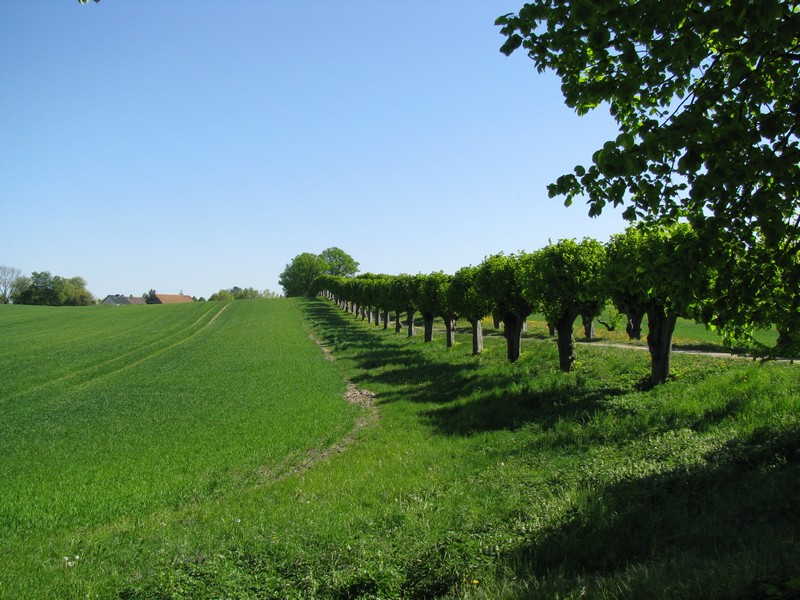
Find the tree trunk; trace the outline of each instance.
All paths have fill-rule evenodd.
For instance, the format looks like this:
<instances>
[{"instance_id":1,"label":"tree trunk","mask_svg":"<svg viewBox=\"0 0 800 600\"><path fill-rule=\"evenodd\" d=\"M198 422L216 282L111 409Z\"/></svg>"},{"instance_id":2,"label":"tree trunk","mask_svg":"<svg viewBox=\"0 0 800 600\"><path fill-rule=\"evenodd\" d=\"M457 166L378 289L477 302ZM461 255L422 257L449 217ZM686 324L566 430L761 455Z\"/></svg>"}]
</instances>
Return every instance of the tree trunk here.
<instances>
[{"instance_id":1,"label":"tree trunk","mask_svg":"<svg viewBox=\"0 0 800 600\"><path fill-rule=\"evenodd\" d=\"M388 330L390 318L390 312L388 309L384 309L383 314L383 328L384 330Z\"/></svg>"},{"instance_id":2,"label":"tree trunk","mask_svg":"<svg viewBox=\"0 0 800 600\"><path fill-rule=\"evenodd\" d=\"M429 312L423 312L424 332L424 342L431 342L432 340L433 333L434 317L433 313Z\"/></svg>"},{"instance_id":3,"label":"tree trunk","mask_svg":"<svg viewBox=\"0 0 800 600\"><path fill-rule=\"evenodd\" d=\"M648 347L651 357L651 384L655 385L665 382L669 375L671 359L672 338L677 319L677 315L672 311L660 306L654 306L647 309L648 321L648 333L647 337Z\"/></svg>"},{"instance_id":4,"label":"tree trunk","mask_svg":"<svg viewBox=\"0 0 800 600\"><path fill-rule=\"evenodd\" d=\"M414 322L414 315L415 311L410 308L407 312L408 321L407 324L407 337L412 337L415 335Z\"/></svg>"},{"instance_id":5,"label":"tree trunk","mask_svg":"<svg viewBox=\"0 0 800 600\"><path fill-rule=\"evenodd\" d=\"M521 337L523 321L524 319L517 315L508 314L504 316L504 333L507 343L507 357L510 362L515 362L520 358Z\"/></svg>"},{"instance_id":6,"label":"tree trunk","mask_svg":"<svg viewBox=\"0 0 800 600\"><path fill-rule=\"evenodd\" d=\"M472 354L477 355L481 354L483 350L483 343L482 320L483 319L478 318L474 319L469 319L472 327L473 350Z\"/></svg>"},{"instance_id":7,"label":"tree trunk","mask_svg":"<svg viewBox=\"0 0 800 600\"><path fill-rule=\"evenodd\" d=\"M547 325L550 337L555 337L556 335L556 326L552 323L547 321Z\"/></svg>"},{"instance_id":8,"label":"tree trunk","mask_svg":"<svg viewBox=\"0 0 800 600\"><path fill-rule=\"evenodd\" d=\"M574 322L578 315L577 311L572 310L568 310L557 323L555 327L558 335L557 340L560 370L564 372L569 372L576 358L574 334Z\"/></svg>"},{"instance_id":9,"label":"tree trunk","mask_svg":"<svg viewBox=\"0 0 800 600\"><path fill-rule=\"evenodd\" d=\"M397 311L395 314L395 334L399 334L402 328L401 312Z\"/></svg>"},{"instance_id":10,"label":"tree trunk","mask_svg":"<svg viewBox=\"0 0 800 600\"><path fill-rule=\"evenodd\" d=\"M627 318L626 331L630 340L640 340L642 333L642 323L643 317L646 311L643 307L630 307L626 306L624 312Z\"/></svg>"},{"instance_id":11,"label":"tree trunk","mask_svg":"<svg viewBox=\"0 0 800 600\"><path fill-rule=\"evenodd\" d=\"M594 315L589 313L585 313L581 315L585 338L588 340L593 340L595 335L594 320Z\"/></svg>"},{"instance_id":12,"label":"tree trunk","mask_svg":"<svg viewBox=\"0 0 800 600\"><path fill-rule=\"evenodd\" d=\"M501 319L499 315L494 314L493 317L493 326L495 330L496 330L500 329L501 323Z\"/></svg>"},{"instance_id":13,"label":"tree trunk","mask_svg":"<svg viewBox=\"0 0 800 600\"><path fill-rule=\"evenodd\" d=\"M445 315L444 319L446 330L446 347L449 348L453 347L455 340L456 323L456 319L449 315Z\"/></svg>"}]
</instances>

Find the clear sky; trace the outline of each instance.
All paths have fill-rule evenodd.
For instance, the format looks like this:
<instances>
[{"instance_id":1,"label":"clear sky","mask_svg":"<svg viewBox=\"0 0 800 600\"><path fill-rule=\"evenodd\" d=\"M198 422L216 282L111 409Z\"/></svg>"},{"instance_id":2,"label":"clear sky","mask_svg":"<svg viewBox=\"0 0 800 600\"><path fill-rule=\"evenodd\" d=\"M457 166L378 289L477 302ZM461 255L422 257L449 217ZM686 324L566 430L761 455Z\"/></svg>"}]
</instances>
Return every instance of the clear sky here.
<instances>
[{"instance_id":1,"label":"clear sky","mask_svg":"<svg viewBox=\"0 0 800 600\"><path fill-rule=\"evenodd\" d=\"M110 293L139 294L148 290L204 296L234 286L280 291L278 276L295 255L338 246L360 262L362 273L426 273L478 264L489 254L537 249L556 239L590 236L602 241L625 227L618 210L591 220L582 202L565 209L562 199L547 199L546 185L583 162L618 130L605 110L581 117L564 105L557 77L539 74L523 52L506 58L498 50L504 40L493 20L522 6L523 0L409 0L389 3L372 0L235 0L109 0L81 5L75 0L1 0L0 5L0 265L87 279L89 290L101 299Z\"/></svg>"}]
</instances>

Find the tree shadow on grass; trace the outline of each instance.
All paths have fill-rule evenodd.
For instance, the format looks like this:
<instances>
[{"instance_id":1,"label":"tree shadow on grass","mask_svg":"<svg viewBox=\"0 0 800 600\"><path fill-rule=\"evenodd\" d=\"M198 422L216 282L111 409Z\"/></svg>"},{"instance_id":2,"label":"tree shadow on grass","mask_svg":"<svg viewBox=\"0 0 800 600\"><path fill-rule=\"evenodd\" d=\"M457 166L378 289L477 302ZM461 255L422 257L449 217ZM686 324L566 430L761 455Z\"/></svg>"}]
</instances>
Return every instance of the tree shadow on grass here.
<instances>
[{"instance_id":1,"label":"tree shadow on grass","mask_svg":"<svg viewBox=\"0 0 800 600\"><path fill-rule=\"evenodd\" d=\"M605 410L609 399L627 393L623 388L583 388L573 387L540 391L520 390L502 386L505 382L499 381L489 387L494 391L475 396L468 402L457 405L432 409L425 413L426 420L439 432L449 435L469 435L501 429L515 430L530 422L534 422L542 429L553 429L561 421L587 423L598 411Z\"/></svg>"},{"instance_id":2,"label":"tree shadow on grass","mask_svg":"<svg viewBox=\"0 0 800 600\"><path fill-rule=\"evenodd\" d=\"M308 300L300 304L306 316L312 323L319 325L324 344L329 344L341 350L360 372L352 378L353 383L365 385L376 384L384 388L376 397L376 403L383 404L399 401L424 402L443 404L451 402L468 393L484 380L472 365L455 363L449 360L438 359L418 347L408 345L405 332L401 332L395 337L378 336L367 328L353 326L356 319L332 304L319 300Z\"/></svg>"},{"instance_id":3,"label":"tree shadow on grass","mask_svg":"<svg viewBox=\"0 0 800 600\"><path fill-rule=\"evenodd\" d=\"M587 482L586 494L560 523L544 531L504 558L522 580L534 574L548 572L567 579L590 576L613 577L633 565L647 565L641 571L642 580L626 583L635 595L637 585L645 589L653 584L646 577L662 577L668 586L674 577L675 590L661 590L668 597L707 597L710 590L722 598L732 591L741 597L767 597L766 589L778 589L800 571L800 430L796 427L778 431L765 427L744 438L736 439L705 455L700 465L591 487ZM731 590L713 590L735 572L739 580L731 582ZM797 597L777 594L773 597Z\"/></svg>"},{"instance_id":4,"label":"tree shadow on grass","mask_svg":"<svg viewBox=\"0 0 800 600\"><path fill-rule=\"evenodd\" d=\"M407 345L404 338L392 340L361 327L353 327L351 315L341 311L333 304L320 300L308 300L301 305L308 319L319 324L325 342L341 348L359 370L352 382L368 386L376 383L381 390L376 397L376 403L383 404L400 401L432 404L437 406L422 412L423 418L435 432L448 435L470 435L487 431L518 428L527 422L536 421L540 427L554 427L559 420L588 420L597 411L602 409L607 398L628 392L621 388L589 388L573 385L544 390L532 391L527 384L531 376L519 369L514 377L502 369L492 373L476 368L473 364L438 358L421 348Z\"/></svg>"}]
</instances>

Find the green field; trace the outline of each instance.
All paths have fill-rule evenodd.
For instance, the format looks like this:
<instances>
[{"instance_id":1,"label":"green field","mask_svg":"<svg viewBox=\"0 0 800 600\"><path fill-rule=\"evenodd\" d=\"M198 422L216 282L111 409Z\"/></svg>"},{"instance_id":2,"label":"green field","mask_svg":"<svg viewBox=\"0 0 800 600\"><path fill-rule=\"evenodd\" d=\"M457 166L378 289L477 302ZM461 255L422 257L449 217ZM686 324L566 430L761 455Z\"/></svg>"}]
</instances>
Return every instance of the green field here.
<instances>
[{"instance_id":1,"label":"green field","mask_svg":"<svg viewBox=\"0 0 800 600\"><path fill-rule=\"evenodd\" d=\"M0 596L11 598L532 598L789 598L800 586L800 368L793 364L678 354L673 359L674 380L645 393L640 386L649 369L647 353L590 344L580 345L573 373L559 373L554 343L539 335L532 320L520 362L507 363L503 338L490 332L482 357L470 357L471 342L463 329L449 351L439 330L432 345L376 328L319 299L80 309L0 306L2 388L0 392L0 524L5 550L0 561ZM343 400L348 380L374 393L374 407L357 407ZM308 335L311 331L335 359L332 362Z\"/></svg>"},{"instance_id":2,"label":"green field","mask_svg":"<svg viewBox=\"0 0 800 600\"><path fill-rule=\"evenodd\" d=\"M93 591L108 593L106 576L130 575L163 548L138 546L137 533L164 521L179 529L176 512L263 482L301 462L310 451L328 447L352 429L358 410L341 400L346 386L340 374L322 359L303 326L295 303L261 301L226 304L204 303L185 305L78 308L0 306L2 390L0 398L0 523L5 551L0 562L0 593L5 597L38 597Z\"/></svg>"}]
</instances>

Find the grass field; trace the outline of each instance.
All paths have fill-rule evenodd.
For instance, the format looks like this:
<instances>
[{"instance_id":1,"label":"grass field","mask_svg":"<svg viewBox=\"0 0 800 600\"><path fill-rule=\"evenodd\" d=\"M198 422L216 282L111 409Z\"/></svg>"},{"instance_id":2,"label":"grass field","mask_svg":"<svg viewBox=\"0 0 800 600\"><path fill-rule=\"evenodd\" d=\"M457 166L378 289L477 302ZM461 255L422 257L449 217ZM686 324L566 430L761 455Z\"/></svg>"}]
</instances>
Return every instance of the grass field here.
<instances>
[{"instance_id":1,"label":"grass field","mask_svg":"<svg viewBox=\"0 0 800 600\"><path fill-rule=\"evenodd\" d=\"M319 349L309 341L294 303L256 301L227 304L209 303L174 306L147 306L82 308L0 307L2 390L0 402L0 523L5 551L0 559L0 593L5 597L36 597L110 593L119 572L131 575L164 547L141 547L136 534L162 522L180 530L173 514L238 489L254 486L302 461L308 451L327 447L351 430L358 410L340 400L346 386L339 373L320 358Z\"/></svg>"},{"instance_id":2,"label":"grass field","mask_svg":"<svg viewBox=\"0 0 800 600\"><path fill-rule=\"evenodd\" d=\"M441 331L431 345L374 327L320 299L109 309L43 309L1 306L3 388L0 403L0 525L6 550L0 564L3 597L244 598L789 598L800 589L800 369L796 365L690 355L673 357L674 380L645 393L639 387L649 368L647 353L589 344L580 346L574 372L558 373L555 344L537 334L533 321L519 363L507 364L503 337L488 334L485 354L474 358L465 331L448 351ZM346 379L374 393L374 409L354 407L343 400ZM301 317L336 360L330 362L309 338Z\"/></svg>"}]
</instances>

